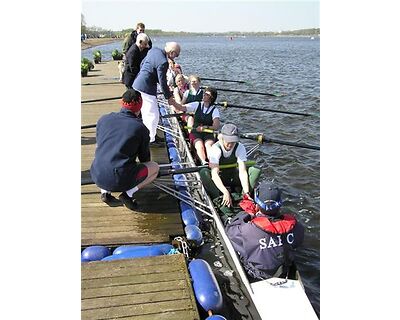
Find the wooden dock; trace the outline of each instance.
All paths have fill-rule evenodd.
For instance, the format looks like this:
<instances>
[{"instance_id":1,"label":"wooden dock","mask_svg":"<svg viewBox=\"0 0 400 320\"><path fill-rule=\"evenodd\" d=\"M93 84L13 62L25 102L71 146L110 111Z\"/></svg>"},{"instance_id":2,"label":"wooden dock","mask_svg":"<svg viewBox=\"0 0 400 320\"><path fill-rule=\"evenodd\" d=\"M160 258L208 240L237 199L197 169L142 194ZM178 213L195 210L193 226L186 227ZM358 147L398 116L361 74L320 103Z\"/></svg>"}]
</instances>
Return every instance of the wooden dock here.
<instances>
[{"instance_id":1,"label":"wooden dock","mask_svg":"<svg viewBox=\"0 0 400 320\"><path fill-rule=\"evenodd\" d=\"M81 186L81 242L83 247L98 244L109 246L116 246L122 244L136 244L169 242L175 236L184 235L183 227L181 219L177 200L151 185L146 187L135 194L139 204L138 213L133 212L126 208L119 201L114 208L100 201L100 190L94 185ZM105 63L96 64L94 70L89 72L89 77L82 78L82 86L81 97L82 101L88 100L122 96L126 86L118 82L117 61L110 61ZM120 110L120 99L101 102L87 103L81 103L81 125L95 124L102 115L111 112ZM81 142L81 179L90 179L89 169L94 157L96 142L96 128L82 129ZM151 148L152 160L161 163L169 163L166 148ZM112 194L117 198L119 193Z\"/></svg>"},{"instance_id":2,"label":"wooden dock","mask_svg":"<svg viewBox=\"0 0 400 320\"><path fill-rule=\"evenodd\" d=\"M113 261L94 262L82 264L82 289L81 298L82 320L130 319L141 320L159 319L170 320L181 320L199 319L195 298L191 290L190 280L183 254L173 255L134 259Z\"/></svg>"},{"instance_id":3,"label":"wooden dock","mask_svg":"<svg viewBox=\"0 0 400 320\"><path fill-rule=\"evenodd\" d=\"M184 257L180 254L136 259L109 261L96 261L82 264L82 319L134 319L138 320L153 319L199 319L198 313ZM138 211L134 212L126 208L118 200L113 208L100 201L100 190L94 185L83 185L81 189L81 248L93 245L102 245L112 248L124 244L139 244L170 243L174 237L184 235L184 231L177 200L151 185L146 187L135 194L139 204ZM121 97L126 87L118 82L117 61L110 61L95 65L95 69L89 72L89 76L82 78L82 86L81 97L82 101L112 97ZM81 125L96 124L98 119L105 113L120 111L120 99L81 104ZM93 160L96 144L96 128L81 129L81 179L90 179L89 169ZM169 163L166 148L153 148L151 152L153 161L160 163ZM112 193L117 199L119 193Z\"/></svg>"}]
</instances>

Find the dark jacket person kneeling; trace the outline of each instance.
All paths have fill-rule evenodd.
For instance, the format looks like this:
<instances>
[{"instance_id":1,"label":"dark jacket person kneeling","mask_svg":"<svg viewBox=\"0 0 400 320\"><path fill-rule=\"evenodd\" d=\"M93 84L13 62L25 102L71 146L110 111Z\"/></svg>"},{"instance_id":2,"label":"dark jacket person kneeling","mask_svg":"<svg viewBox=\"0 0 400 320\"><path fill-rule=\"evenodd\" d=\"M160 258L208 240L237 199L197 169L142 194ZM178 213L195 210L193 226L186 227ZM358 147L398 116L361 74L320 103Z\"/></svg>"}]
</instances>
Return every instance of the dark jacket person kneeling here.
<instances>
[{"instance_id":1,"label":"dark jacket person kneeling","mask_svg":"<svg viewBox=\"0 0 400 320\"><path fill-rule=\"evenodd\" d=\"M108 204L117 199L112 197L111 192L122 192L119 196L119 198L125 206L131 210L135 210L137 203L134 197L134 193L141 189L146 185L150 183L156 178L159 171L158 163L150 161L149 136L149 131L138 116L139 116L142 105L142 99L140 93L132 89L128 89L122 96L122 107L120 112L113 112L102 116L98 121L96 127L96 139L97 145L93 162L90 171L93 180L100 189L102 201ZM135 162L138 157L139 162Z\"/></svg>"}]
</instances>

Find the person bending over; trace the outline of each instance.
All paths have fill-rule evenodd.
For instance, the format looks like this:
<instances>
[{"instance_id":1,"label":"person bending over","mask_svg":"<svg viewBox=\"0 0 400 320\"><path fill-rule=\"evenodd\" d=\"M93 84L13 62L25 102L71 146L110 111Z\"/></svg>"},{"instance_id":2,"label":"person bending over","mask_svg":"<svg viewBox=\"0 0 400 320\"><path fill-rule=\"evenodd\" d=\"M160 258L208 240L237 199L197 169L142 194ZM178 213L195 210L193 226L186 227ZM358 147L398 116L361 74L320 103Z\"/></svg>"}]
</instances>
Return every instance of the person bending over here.
<instances>
[{"instance_id":1,"label":"person bending over","mask_svg":"<svg viewBox=\"0 0 400 320\"><path fill-rule=\"evenodd\" d=\"M152 48L148 53L142 62L139 72L133 83L132 88L140 92L143 100L142 116L144 125L149 129L150 143L156 146L156 139L157 127L159 120L159 111L157 99L157 84L159 83L165 98L170 105L177 105L167 83L166 75L168 67L168 59L173 60L179 56L181 49L178 43L174 42L167 42L164 49L156 48Z\"/></svg>"}]
</instances>

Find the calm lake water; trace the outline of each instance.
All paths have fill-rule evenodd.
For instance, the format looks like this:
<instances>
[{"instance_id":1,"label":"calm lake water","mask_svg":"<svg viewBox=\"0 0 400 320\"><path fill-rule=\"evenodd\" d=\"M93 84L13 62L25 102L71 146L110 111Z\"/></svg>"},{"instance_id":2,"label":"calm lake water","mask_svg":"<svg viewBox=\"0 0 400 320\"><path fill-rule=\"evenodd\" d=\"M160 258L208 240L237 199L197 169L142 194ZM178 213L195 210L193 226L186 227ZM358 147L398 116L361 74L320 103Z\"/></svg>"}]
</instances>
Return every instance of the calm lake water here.
<instances>
[{"instance_id":1,"label":"calm lake water","mask_svg":"<svg viewBox=\"0 0 400 320\"><path fill-rule=\"evenodd\" d=\"M313 39L300 37L248 37L242 38L214 37L158 37L152 38L153 46L163 48L166 41L178 41L182 48L181 55L176 61L181 64L184 74L197 74L201 77L236 80L245 80L247 84L239 84L204 80L202 84L223 88L257 92L280 93L285 96L274 98L258 95L218 91L218 101L227 101L233 104L269 108L314 114L314 117L307 117L232 108L221 111L221 121L235 123L242 132L262 132L270 138L319 146L320 130L320 38ZM298 219L306 228L305 242L298 255L298 265L307 294L318 314L320 306L320 151L273 144L264 144L255 152L255 158L263 170L263 179L273 180L283 189L284 205L281 211L295 213ZM122 43L118 42L112 44L100 46L82 51L82 56L92 59L92 52L97 49L102 52L103 60L111 60L111 52L115 49L121 51Z\"/></svg>"}]
</instances>

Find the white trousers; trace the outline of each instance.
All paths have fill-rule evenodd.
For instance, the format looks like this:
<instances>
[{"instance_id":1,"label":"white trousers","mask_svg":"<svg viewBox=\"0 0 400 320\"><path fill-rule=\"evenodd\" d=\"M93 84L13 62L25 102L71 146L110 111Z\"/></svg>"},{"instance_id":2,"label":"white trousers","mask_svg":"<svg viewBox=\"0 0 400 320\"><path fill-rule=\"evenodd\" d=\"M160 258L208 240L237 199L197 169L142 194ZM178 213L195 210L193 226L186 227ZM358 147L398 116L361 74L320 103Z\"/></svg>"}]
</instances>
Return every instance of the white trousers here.
<instances>
[{"instance_id":1,"label":"white trousers","mask_svg":"<svg viewBox=\"0 0 400 320\"><path fill-rule=\"evenodd\" d=\"M139 91L141 94L143 102L141 110L142 117L144 125L147 127L150 132L149 137L150 135L150 142L156 141L155 140L156 133L157 131L157 127L159 120L159 112L157 100L157 97Z\"/></svg>"}]
</instances>

